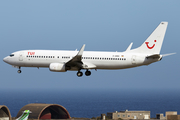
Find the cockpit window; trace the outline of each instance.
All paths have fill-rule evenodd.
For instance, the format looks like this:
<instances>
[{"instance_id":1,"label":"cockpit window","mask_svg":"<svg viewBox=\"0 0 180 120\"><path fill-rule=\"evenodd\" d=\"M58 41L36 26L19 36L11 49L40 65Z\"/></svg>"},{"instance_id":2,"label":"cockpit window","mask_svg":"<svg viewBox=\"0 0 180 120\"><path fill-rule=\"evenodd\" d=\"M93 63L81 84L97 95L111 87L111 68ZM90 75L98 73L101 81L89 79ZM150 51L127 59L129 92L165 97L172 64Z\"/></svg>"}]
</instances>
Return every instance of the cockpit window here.
<instances>
[{"instance_id":1,"label":"cockpit window","mask_svg":"<svg viewBox=\"0 0 180 120\"><path fill-rule=\"evenodd\" d=\"M15 54L11 54L10 57L13 57L14 55Z\"/></svg>"}]
</instances>

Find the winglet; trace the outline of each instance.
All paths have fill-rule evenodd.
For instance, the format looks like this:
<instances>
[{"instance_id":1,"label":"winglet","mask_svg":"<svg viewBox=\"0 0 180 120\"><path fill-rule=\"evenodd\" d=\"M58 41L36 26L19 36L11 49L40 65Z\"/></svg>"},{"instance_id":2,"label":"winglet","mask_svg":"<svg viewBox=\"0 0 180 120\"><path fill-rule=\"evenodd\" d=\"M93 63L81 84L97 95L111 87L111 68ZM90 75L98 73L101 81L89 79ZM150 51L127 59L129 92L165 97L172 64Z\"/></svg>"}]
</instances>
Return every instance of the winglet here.
<instances>
[{"instance_id":1,"label":"winglet","mask_svg":"<svg viewBox=\"0 0 180 120\"><path fill-rule=\"evenodd\" d=\"M84 44L78 53L77 56L82 56L85 46L85 44Z\"/></svg>"},{"instance_id":2,"label":"winglet","mask_svg":"<svg viewBox=\"0 0 180 120\"><path fill-rule=\"evenodd\" d=\"M82 61L82 55L85 47L85 43L77 54L76 56L75 56L65 64L69 66L75 65L79 67L80 66L81 67L82 63L81 59ZM78 63L79 61L80 65Z\"/></svg>"},{"instance_id":3,"label":"winglet","mask_svg":"<svg viewBox=\"0 0 180 120\"><path fill-rule=\"evenodd\" d=\"M127 51L131 50L131 48L133 44L133 41L128 47L126 50Z\"/></svg>"}]
</instances>

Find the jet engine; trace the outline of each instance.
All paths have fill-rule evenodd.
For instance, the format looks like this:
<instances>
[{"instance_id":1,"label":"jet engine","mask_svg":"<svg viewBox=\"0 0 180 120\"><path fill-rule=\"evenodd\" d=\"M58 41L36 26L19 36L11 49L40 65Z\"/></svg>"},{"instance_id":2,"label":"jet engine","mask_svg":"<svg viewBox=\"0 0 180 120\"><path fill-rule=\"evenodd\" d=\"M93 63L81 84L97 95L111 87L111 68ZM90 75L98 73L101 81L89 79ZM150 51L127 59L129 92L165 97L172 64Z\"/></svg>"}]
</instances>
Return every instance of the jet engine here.
<instances>
[{"instance_id":1,"label":"jet engine","mask_svg":"<svg viewBox=\"0 0 180 120\"><path fill-rule=\"evenodd\" d=\"M51 63L49 66L50 71L59 72L66 72L65 65L66 64L60 63Z\"/></svg>"}]
</instances>

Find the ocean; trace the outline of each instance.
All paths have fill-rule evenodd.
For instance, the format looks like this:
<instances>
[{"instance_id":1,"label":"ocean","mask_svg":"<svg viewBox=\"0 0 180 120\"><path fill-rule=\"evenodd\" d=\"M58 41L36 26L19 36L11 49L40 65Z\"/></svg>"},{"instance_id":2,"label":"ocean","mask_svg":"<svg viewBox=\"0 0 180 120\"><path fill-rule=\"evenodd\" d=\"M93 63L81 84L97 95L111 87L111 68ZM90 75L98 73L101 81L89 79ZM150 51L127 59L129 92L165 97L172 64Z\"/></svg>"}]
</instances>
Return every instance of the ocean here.
<instances>
[{"instance_id":1,"label":"ocean","mask_svg":"<svg viewBox=\"0 0 180 120\"><path fill-rule=\"evenodd\" d=\"M140 110L151 111L151 118L156 116L157 113L164 113L164 115L166 111L177 111L180 115L180 95L178 91L174 90L118 90L76 90L70 89L72 90L59 89L61 90L0 90L0 105L6 105L9 109L11 113L12 117L16 117L17 114L20 109L27 104L32 103L42 103L57 104L61 105L67 109L71 117L86 118L90 118L100 116L102 113L105 114L108 112L120 111L129 110L129 111L134 110Z\"/></svg>"}]
</instances>

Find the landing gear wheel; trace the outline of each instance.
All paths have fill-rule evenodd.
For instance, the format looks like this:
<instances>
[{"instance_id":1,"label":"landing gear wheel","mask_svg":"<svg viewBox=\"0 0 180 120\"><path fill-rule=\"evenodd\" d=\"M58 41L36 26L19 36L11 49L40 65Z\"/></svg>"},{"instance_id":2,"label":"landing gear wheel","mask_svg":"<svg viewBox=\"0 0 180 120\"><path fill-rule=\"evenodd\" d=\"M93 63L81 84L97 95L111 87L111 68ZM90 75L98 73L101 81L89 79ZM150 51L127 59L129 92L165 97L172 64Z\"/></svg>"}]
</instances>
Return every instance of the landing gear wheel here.
<instances>
[{"instance_id":1,"label":"landing gear wheel","mask_svg":"<svg viewBox=\"0 0 180 120\"><path fill-rule=\"evenodd\" d=\"M80 77L84 74L82 72L78 71L77 74L78 77Z\"/></svg>"},{"instance_id":2,"label":"landing gear wheel","mask_svg":"<svg viewBox=\"0 0 180 120\"><path fill-rule=\"evenodd\" d=\"M21 73L21 70L16 71L19 73Z\"/></svg>"},{"instance_id":3,"label":"landing gear wheel","mask_svg":"<svg viewBox=\"0 0 180 120\"><path fill-rule=\"evenodd\" d=\"M88 69L85 73L86 76L90 76L91 75L91 71L88 71Z\"/></svg>"}]
</instances>

